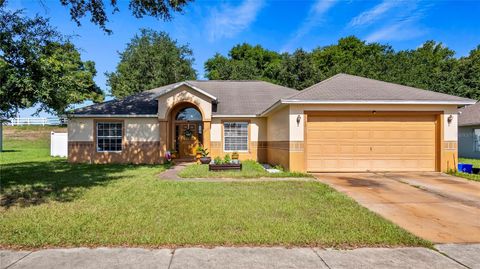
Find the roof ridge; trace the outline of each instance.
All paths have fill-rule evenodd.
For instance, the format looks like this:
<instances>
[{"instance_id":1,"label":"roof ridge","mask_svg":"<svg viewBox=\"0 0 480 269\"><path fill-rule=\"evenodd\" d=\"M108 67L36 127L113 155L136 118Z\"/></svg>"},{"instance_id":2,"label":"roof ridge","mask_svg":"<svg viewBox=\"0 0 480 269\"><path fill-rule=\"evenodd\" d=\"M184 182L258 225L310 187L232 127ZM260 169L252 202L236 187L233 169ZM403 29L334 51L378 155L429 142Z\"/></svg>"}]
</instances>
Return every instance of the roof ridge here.
<instances>
[{"instance_id":1,"label":"roof ridge","mask_svg":"<svg viewBox=\"0 0 480 269\"><path fill-rule=\"evenodd\" d=\"M312 85L311 86L299 91L299 92L285 98L283 99L289 99L294 97L302 93L308 92L312 90L315 86L322 84L334 78L343 75L347 75L344 73L337 73L337 74Z\"/></svg>"},{"instance_id":2,"label":"roof ridge","mask_svg":"<svg viewBox=\"0 0 480 269\"><path fill-rule=\"evenodd\" d=\"M347 76L355 77L368 80L375 82L385 83L387 84L398 85L403 87L407 87L412 89L415 90L429 92L440 95L449 96L454 96L459 98L470 99L468 98L467 98L455 95L448 94L432 90L423 89L398 83L381 80L360 76L348 74L343 74Z\"/></svg>"},{"instance_id":3,"label":"roof ridge","mask_svg":"<svg viewBox=\"0 0 480 269\"><path fill-rule=\"evenodd\" d=\"M259 80L210 80L206 79L208 80L187 80L185 81L198 82L265 82L267 81Z\"/></svg>"}]
</instances>

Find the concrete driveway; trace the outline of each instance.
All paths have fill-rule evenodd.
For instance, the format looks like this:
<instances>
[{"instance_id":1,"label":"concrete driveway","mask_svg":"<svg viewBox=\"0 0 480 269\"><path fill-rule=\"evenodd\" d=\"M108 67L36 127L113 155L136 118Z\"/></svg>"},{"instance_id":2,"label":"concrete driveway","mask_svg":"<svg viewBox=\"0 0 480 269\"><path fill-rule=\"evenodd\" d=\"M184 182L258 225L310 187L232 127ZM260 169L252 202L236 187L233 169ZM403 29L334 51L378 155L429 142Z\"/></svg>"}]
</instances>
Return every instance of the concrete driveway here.
<instances>
[{"instance_id":1,"label":"concrete driveway","mask_svg":"<svg viewBox=\"0 0 480 269\"><path fill-rule=\"evenodd\" d=\"M420 237L436 243L480 243L480 183L439 173L322 173L314 175L317 179L348 195L362 205Z\"/></svg>"}]
</instances>

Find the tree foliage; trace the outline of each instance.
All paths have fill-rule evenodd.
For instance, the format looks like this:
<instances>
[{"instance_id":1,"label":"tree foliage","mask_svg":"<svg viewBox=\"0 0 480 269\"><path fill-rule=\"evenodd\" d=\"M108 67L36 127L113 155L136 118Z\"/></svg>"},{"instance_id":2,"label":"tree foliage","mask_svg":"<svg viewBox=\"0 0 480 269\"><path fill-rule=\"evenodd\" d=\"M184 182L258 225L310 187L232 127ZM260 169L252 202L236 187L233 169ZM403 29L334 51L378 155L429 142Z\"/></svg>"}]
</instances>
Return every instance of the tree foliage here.
<instances>
[{"instance_id":1,"label":"tree foliage","mask_svg":"<svg viewBox=\"0 0 480 269\"><path fill-rule=\"evenodd\" d=\"M257 46L246 44L237 45L232 48L227 57L217 54L205 62L206 77L210 79L256 79L269 81L282 85L300 90L308 87L338 73L345 73L367 77L464 97L475 99L480 99L480 46L471 51L469 55L458 59L454 57L455 52L442 44L434 41L427 41L417 49L396 51L390 46L377 43L367 43L353 36L339 39L336 44L316 48L309 52L299 49L292 53L279 53Z\"/></svg>"},{"instance_id":2,"label":"tree foliage","mask_svg":"<svg viewBox=\"0 0 480 269\"><path fill-rule=\"evenodd\" d=\"M23 16L21 11L8 11L0 7L0 113L8 117L17 110L40 104L39 111L62 113L72 104L79 103L86 100L103 101L103 93L92 80L96 73L94 63L90 61L82 61L78 50L49 25L48 20L41 17L30 18Z\"/></svg>"},{"instance_id":3,"label":"tree foliage","mask_svg":"<svg viewBox=\"0 0 480 269\"><path fill-rule=\"evenodd\" d=\"M83 0L60 0L61 5L69 7L71 19L79 25L81 19L87 16L87 12L91 14L90 21L98 26L107 33L112 33L106 26L108 19L105 2L109 2L112 13L120 11L117 5L117 0L103 1L105 0L91 0L87 1ZM149 0L130 0L129 4L129 8L134 16L137 18L141 18L145 16L150 16L164 20L171 20L173 12L182 12L184 7L193 0L157 0L153 1Z\"/></svg>"},{"instance_id":4,"label":"tree foliage","mask_svg":"<svg viewBox=\"0 0 480 269\"><path fill-rule=\"evenodd\" d=\"M105 74L108 78L107 83L111 88L111 92L114 97L121 98L136 93L180 81L196 78L196 73L192 66L194 60L192 50L186 45L178 45L176 41L171 39L166 32L158 32L146 29L142 29L140 35L136 35L127 46L126 50L120 53L120 62L117 66L115 72Z\"/></svg>"}]
</instances>

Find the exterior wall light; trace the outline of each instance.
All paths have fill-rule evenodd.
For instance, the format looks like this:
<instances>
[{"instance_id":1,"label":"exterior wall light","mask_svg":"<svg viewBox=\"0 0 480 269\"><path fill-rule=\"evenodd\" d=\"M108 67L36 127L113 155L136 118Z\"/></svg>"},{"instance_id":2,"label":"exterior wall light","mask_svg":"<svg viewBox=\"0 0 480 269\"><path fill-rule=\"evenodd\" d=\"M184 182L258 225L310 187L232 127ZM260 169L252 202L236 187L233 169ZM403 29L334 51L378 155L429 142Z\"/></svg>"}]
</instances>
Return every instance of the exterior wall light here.
<instances>
[{"instance_id":1,"label":"exterior wall light","mask_svg":"<svg viewBox=\"0 0 480 269\"><path fill-rule=\"evenodd\" d=\"M453 120L453 115L449 115L449 117L447 119L448 124L450 124Z\"/></svg>"},{"instance_id":2,"label":"exterior wall light","mask_svg":"<svg viewBox=\"0 0 480 269\"><path fill-rule=\"evenodd\" d=\"M298 127L301 121L301 115L298 115L296 119L297 125Z\"/></svg>"}]
</instances>

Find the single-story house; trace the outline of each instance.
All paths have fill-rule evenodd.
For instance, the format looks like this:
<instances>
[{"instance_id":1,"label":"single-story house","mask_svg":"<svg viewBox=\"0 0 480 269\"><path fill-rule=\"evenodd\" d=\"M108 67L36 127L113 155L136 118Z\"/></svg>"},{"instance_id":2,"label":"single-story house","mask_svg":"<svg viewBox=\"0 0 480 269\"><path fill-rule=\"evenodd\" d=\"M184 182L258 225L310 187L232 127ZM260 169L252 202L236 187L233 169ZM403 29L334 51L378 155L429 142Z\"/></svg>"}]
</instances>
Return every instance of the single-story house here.
<instances>
[{"instance_id":1,"label":"single-story house","mask_svg":"<svg viewBox=\"0 0 480 269\"><path fill-rule=\"evenodd\" d=\"M281 166L292 171L330 172L363 171L445 171L457 164L457 110L460 106L475 104L473 100L345 74L338 74L306 89L299 91L263 81L186 81L164 86L133 95L120 100L114 100L78 109L72 113L68 124L69 162L112 163L162 163L167 150L176 150L179 159L193 159L196 145L201 144L209 150L213 158L237 151L242 159L252 159Z\"/></svg>"},{"instance_id":2,"label":"single-story house","mask_svg":"<svg viewBox=\"0 0 480 269\"><path fill-rule=\"evenodd\" d=\"M460 109L458 113L459 113L459 154L460 157L471 158L480 158L480 103L465 107Z\"/></svg>"}]
</instances>

